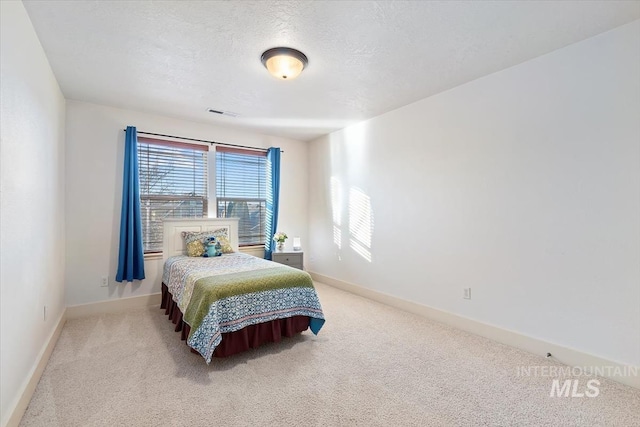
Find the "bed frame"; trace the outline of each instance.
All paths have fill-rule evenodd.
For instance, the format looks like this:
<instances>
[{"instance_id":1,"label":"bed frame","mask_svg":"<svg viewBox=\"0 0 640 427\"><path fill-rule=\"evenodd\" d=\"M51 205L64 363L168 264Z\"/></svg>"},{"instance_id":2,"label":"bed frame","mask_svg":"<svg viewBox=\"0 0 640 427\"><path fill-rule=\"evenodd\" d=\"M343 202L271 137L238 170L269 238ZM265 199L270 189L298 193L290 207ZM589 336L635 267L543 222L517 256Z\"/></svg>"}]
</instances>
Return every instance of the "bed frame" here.
<instances>
[{"instance_id":1,"label":"bed frame","mask_svg":"<svg viewBox=\"0 0 640 427\"><path fill-rule=\"evenodd\" d=\"M186 246L181 234L184 231L200 232L205 231L214 231L222 228L226 229L230 244L235 252L239 251L238 228L239 218L194 218L192 219L165 219L163 222L163 261L172 256L186 254Z\"/></svg>"}]
</instances>

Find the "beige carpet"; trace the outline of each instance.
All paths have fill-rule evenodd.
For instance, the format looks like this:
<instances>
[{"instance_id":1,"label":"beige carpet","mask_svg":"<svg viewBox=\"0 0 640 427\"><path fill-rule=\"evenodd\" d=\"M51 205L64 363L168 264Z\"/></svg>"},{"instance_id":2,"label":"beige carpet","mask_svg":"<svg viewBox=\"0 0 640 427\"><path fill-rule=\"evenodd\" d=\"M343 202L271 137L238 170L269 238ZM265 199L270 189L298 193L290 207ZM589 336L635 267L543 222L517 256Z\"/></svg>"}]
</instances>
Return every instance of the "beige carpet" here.
<instances>
[{"instance_id":1,"label":"beige carpet","mask_svg":"<svg viewBox=\"0 0 640 427\"><path fill-rule=\"evenodd\" d=\"M640 391L602 378L599 396L592 398L549 397L552 379L547 377L518 377L518 366L549 365L553 362L318 283L317 288L328 320L317 338L307 331L300 336L226 359L215 359L209 367L200 356L190 353L161 310L156 307L68 321L21 424L27 426L434 426L640 426Z\"/></svg>"}]
</instances>

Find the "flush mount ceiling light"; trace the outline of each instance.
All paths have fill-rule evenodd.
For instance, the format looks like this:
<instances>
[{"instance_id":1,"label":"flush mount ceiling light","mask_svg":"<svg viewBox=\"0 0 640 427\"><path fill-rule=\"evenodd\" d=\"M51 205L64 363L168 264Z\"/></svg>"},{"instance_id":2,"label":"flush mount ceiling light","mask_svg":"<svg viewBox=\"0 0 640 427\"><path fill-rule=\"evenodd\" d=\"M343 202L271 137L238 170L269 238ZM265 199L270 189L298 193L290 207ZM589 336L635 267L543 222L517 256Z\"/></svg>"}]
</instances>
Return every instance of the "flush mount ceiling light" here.
<instances>
[{"instance_id":1,"label":"flush mount ceiling light","mask_svg":"<svg viewBox=\"0 0 640 427\"><path fill-rule=\"evenodd\" d=\"M292 48L282 47L275 47L264 52L261 57L261 60L263 64L274 77L285 80L290 80L296 78L308 64L308 58L301 52Z\"/></svg>"}]
</instances>

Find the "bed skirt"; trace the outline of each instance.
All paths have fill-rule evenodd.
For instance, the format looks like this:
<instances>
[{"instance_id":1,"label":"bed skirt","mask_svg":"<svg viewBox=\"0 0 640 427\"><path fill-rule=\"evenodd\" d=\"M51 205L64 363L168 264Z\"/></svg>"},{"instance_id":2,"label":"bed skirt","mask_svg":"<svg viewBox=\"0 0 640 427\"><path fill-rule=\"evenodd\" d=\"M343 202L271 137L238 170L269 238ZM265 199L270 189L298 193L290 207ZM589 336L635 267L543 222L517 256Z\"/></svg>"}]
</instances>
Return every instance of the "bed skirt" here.
<instances>
[{"instance_id":1,"label":"bed skirt","mask_svg":"<svg viewBox=\"0 0 640 427\"><path fill-rule=\"evenodd\" d=\"M216 347L213 357L225 357L248 350L270 342L280 342L282 337L291 337L306 330L309 325L310 318L306 316L294 316L283 319L277 319L267 322L254 325L250 325L238 331L222 334L222 342ZM160 308L165 310L165 313L175 326L175 331L181 333L181 338L186 343L190 330L190 326L183 321L183 314L174 300L166 285L162 282L162 300ZM192 352L197 353L197 351L191 349Z\"/></svg>"}]
</instances>

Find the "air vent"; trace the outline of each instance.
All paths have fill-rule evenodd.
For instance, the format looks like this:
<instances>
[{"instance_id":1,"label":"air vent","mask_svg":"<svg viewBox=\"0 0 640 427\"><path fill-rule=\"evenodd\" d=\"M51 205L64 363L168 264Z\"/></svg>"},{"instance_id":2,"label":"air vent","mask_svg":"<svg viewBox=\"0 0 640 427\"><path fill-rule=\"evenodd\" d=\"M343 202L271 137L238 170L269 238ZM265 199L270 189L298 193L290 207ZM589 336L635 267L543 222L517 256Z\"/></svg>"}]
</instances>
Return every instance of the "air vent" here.
<instances>
[{"instance_id":1,"label":"air vent","mask_svg":"<svg viewBox=\"0 0 640 427\"><path fill-rule=\"evenodd\" d=\"M227 111L212 109L211 108L207 110L207 111L214 114L222 115L232 117L238 117L239 115L240 114L228 111Z\"/></svg>"}]
</instances>

